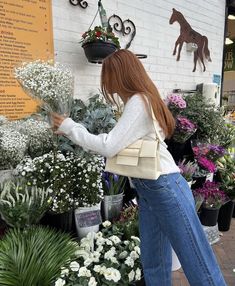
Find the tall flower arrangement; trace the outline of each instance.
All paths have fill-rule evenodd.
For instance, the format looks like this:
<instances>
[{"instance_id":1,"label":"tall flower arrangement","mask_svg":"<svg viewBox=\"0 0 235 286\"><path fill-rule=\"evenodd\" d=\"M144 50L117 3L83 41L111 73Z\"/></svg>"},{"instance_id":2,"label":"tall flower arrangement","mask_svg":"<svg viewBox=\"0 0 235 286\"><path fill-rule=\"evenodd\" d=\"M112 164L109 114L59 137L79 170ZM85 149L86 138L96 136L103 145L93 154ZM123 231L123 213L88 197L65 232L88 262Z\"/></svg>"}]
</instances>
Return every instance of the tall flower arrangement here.
<instances>
[{"instance_id":1,"label":"tall flower arrangement","mask_svg":"<svg viewBox=\"0 0 235 286\"><path fill-rule=\"evenodd\" d=\"M16 67L14 73L16 78L19 82L24 90L33 98L39 100L47 111L54 111L63 114L69 114L73 95L73 77L71 71L60 64L52 61L48 61L36 60L36 61L25 63L18 67Z\"/></svg>"}]
</instances>

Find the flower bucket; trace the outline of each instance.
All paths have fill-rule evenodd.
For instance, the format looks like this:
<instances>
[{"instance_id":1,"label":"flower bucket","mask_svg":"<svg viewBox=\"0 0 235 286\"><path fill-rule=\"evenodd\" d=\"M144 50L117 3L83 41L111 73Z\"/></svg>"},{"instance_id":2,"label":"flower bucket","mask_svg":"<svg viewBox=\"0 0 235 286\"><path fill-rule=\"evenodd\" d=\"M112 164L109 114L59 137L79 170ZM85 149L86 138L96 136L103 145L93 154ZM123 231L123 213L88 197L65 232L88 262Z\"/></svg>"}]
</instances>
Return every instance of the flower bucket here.
<instances>
[{"instance_id":1,"label":"flower bucket","mask_svg":"<svg viewBox=\"0 0 235 286\"><path fill-rule=\"evenodd\" d=\"M230 200L221 207L219 211L218 221L218 225L219 231L228 231L230 228L231 221L233 213L234 207L234 202L231 200Z\"/></svg>"},{"instance_id":2,"label":"flower bucket","mask_svg":"<svg viewBox=\"0 0 235 286\"><path fill-rule=\"evenodd\" d=\"M217 223L219 212L219 208L206 208L203 206L201 207L200 220L202 225L207 226L215 226Z\"/></svg>"},{"instance_id":3,"label":"flower bucket","mask_svg":"<svg viewBox=\"0 0 235 286\"><path fill-rule=\"evenodd\" d=\"M100 213L101 208L101 204L99 202L98 204L93 206L87 207L80 207L76 209L74 214L75 216L75 221L78 238L80 239L84 237L90 232L98 232L99 230L99 226L102 222L101 217L101 211Z\"/></svg>"},{"instance_id":4,"label":"flower bucket","mask_svg":"<svg viewBox=\"0 0 235 286\"><path fill-rule=\"evenodd\" d=\"M6 170L0 170L0 183L2 183L7 180L9 180L13 178L13 169L10 169Z\"/></svg>"},{"instance_id":5,"label":"flower bucket","mask_svg":"<svg viewBox=\"0 0 235 286\"><path fill-rule=\"evenodd\" d=\"M102 204L103 211L105 220L107 220L111 221L119 218L123 205L123 193L115 195L108 195L110 196L105 195Z\"/></svg>"},{"instance_id":6,"label":"flower bucket","mask_svg":"<svg viewBox=\"0 0 235 286\"><path fill-rule=\"evenodd\" d=\"M83 48L88 61L92 63L102 63L102 60L114 52L118 49L116 45L111 42L97 41L93 41L95 42L87 42L82 45Z\"/></svg>"}]
</instances>

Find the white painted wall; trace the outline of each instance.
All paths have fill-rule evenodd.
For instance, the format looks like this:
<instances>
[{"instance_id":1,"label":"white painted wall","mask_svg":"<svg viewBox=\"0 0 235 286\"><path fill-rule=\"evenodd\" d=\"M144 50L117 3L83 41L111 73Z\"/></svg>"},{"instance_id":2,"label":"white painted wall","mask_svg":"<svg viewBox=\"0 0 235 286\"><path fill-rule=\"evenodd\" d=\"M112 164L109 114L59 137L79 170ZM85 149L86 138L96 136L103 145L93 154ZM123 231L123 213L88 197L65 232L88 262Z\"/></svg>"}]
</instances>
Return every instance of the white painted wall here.
<instances>
[{"instance_id":1,"label":"white painted wall","mask_svg":"<svg viewBox=\"0 0 235 286\"><path fill-rule=\"evenodd\" d=\"M103 0L102 2L109 17L115 13L120 16L123 20L129 18L135 23L137 29L137 33L130 50L136 53L143 53L148 55L147 59L142 60L152 79L159 89L162 96L166 96L168 92L175 88L188 89L195 89L196 84L204 82L212 82L213 74L221 74L223 45L224 21L224 14L225 0L199 0L195 1L191 0ZM97 0L87 0L89 5L87 9L83 9L78 6L72 6L68 0L52 0L53 8L54 42L56 57L57 61L67 64L72 67L75 75L75 96L84 99L98 91L100 78L100 65L91 64L87 62L82 48L79 43L82 33L87 30L97 10ZM169 26L169 20L172 12L172 8L175 8L183 14L194 30L208 37L212 62L206 62L207 70L203 73L201 68L198 64L196 73L192 73L193 65L193 54L185 51L187 50L184 44L181 54L181 59L178 63L172 53L176 39L179 35L179 26L177 22ZM94 24L100 25L98 16Z\"/></svg>"}]
</instances>

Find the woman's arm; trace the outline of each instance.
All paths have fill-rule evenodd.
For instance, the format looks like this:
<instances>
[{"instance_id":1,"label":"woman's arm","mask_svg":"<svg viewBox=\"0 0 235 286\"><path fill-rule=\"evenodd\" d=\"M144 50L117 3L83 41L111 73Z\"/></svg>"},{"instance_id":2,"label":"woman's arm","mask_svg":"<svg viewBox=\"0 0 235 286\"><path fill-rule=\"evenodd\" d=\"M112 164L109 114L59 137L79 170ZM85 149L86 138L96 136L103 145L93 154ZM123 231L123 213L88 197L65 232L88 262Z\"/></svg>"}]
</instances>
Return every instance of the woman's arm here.
<instances>
[{"instance_id":1,"label":"woman's arm","mask_svg":"<svg viewBox=\"0 0 235 286\"><path fill-rule=\"evenodd\" d=\"M86 149L88 149L98 153L106 157L112 157L124 148L134 142L138 139L146 135L151 132L151 124L152 120L145 106L143 99L139 95L135 95L130 98L125 107L122 115L116 125L108 134L104 134L94 135L88 132L86 128L82 125L73 121L71 118L64 119L58 129L58 131L63 133L67 137L76 144Z\"/></svg>"}]
</instances>

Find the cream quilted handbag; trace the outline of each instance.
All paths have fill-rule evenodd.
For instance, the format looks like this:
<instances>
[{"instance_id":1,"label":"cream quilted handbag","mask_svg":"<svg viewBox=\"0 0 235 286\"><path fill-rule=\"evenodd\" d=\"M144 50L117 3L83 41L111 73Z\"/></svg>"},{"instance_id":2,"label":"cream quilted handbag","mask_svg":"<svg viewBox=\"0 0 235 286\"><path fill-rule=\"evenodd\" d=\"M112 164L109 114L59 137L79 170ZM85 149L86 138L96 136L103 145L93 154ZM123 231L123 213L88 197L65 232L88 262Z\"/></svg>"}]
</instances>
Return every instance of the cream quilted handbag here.
<instances>
[{"instance_id":1,"label":"cream quilted handbag","mask_svg":"<svg viewBox=\"0 0 235 286\"><path fill-rule=\"evenodd\" d=\"M159 152L160 144L163 140L157 128L156 119L152 110L153 123L156 134L156 140L148 140L140 139L138 140L121 151L118 154L111 158L107 158L105 169L105 171L111 172L116 174L135 178L150 179L157 179L161 174L161 169L159 156Z\"/></svg>"}]
</instances>

